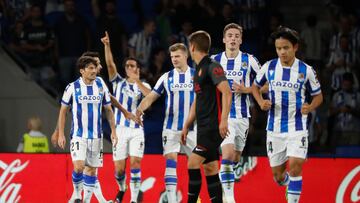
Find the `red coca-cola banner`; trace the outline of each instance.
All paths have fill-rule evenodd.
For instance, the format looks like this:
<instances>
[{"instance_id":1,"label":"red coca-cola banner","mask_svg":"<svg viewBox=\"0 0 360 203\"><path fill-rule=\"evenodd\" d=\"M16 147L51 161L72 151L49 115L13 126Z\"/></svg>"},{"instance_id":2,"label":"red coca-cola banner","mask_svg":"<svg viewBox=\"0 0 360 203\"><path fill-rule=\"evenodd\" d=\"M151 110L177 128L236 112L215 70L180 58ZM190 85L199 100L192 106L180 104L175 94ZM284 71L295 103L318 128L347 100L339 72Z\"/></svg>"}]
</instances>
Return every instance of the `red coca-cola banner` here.
<instances>
[{"instance_id":1,"label":"red coca-cola banner","mask_svg":"<svg viewBox=\"0 0 360 203\"><path fill-rule=\"evenodd\" d=\"M72 191L71 177L72 165L70 155L60 154L0 154L0 202L49 203L61 203L69 201ZM320 202L351 203L360 202L360 159L345 159L311 158L304 165L303 182L303 190L300 202ZM267 157L253 157L245 159L237 173L242 175L240 181L235 184L236 201L249 203L274 202L278 203L285 202L285 188L277 186L272 177ZM151 203L165 202L164 184L163 177L165 161L161 155L146 155L142 162L142 169L141 202ZM111 155L107 153L104 157L104 167L99 170L99 178L104 196L108 199L114 199L118 189L117 185L114 179L114 169ZM187 179L186 158L180 155L178 166L178 197L185 202L187 191ZM209 202L206 190L206 184L203 184L201 195L201 202ZM124 197L125 202L129 202L129 190ZM92 202L98 202L94 197Z\"/></svg>"}]
</instances>

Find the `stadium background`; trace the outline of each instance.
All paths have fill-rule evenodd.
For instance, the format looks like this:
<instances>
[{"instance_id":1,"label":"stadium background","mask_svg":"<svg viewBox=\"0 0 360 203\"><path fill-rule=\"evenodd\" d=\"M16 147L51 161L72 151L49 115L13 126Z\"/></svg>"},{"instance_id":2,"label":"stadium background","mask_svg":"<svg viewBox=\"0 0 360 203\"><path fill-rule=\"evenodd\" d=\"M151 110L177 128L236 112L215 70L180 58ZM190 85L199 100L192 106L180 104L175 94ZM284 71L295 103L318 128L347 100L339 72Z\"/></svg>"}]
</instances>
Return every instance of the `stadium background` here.
<instances>
[{"instance_id":1,"label":"stadium background","mask_svg":"<svg viewBox=\"0 0 360 203\"><path fill-rule=\"evenodd\" d=\"M309 65L320 65L316 69L321 80L325 101L318 111L313 128L315 132L313 139L310 143L308 168L319 174L324 187L334 187L327 193L321 192L319 196L335 198L336 189L347 174L360 165L360 144L358 139L354 142L341 142L341 138L335 139L335 143L331 142L332 137L336 136L333 129L329 109L333 94L331 87L331 70L326 68L332 54L331 45L332 39L342 30L342 17L347 15L349 20L355 15L355 21L352 25L354 30L359 29L358 19L360 12L360 7L358 1L346 1L326 0L316 1L306 0L302 1L266 0L242 1L232 0L228 2L217 0L182 1L140 0L116 0L115 14L121 25L120 33L128 40L133 34L142 30L142 22L149 19L154 20L156 27L155 34L159 46L154 47L147 71L152 72L151 61L155 59L159 52L164 53L167 59L163 62L162 72L170 68L167 47L170 42L180 41L181 23L192 22L193 31L201 28L212 34L213 42L212 54L224 49L221 42L223 23L230 20L244 26L242 50L253 54L263 63L275 55L275 50L268 38L272 27L282 24L295 29L300 33L308 28L306 23L309 16L315 16L317 20L316 28L321 34L321 43L320 60ZM26 15L32 3L38 5L44 13L43 19L55 31L56 23L63 13L62 1L46 1L42 0L18 1L0 0L1 45L0 52L0 131L1 173L4 178L0 184L0 196L5 198L4 194L10 183L24 183L18 194L24 199L28 198L26 191L26 181L42 181L52 177L51 173L47 178L31 176L32 172L23 171L12 179L5 177L8 166L20 157L21 163L36 162L35 166L30 164L26 167L36 167L31 169L37 171L45 170L51 172L54 163L34 160L41 159L57 160L64 171L62 176L66 177L66 171L69 166L69 157L64 155L25 155L15 154L22 135L27 131L26 126L27 118L38 114L43 124L43 133L50 137L56 123L60 97L63 90L60 80L52 81L54 89L45 87L40 83L35 82L28 74L32 66L16 45L19 39L14 39L19 24L26 25ZM163 99L145 114L145 154L156 154L143 164L146 169L153 158L160 163L155 167L163 170L161 140L161 134L163 114ZM258 166L267 176L256 179L260 185L260 179L268 180L269 187L276 188L270 176L270 170L264 158L266 154L265 141L265 114L255 106L256 117L253 121L244 156L255 156L262 160ZM103 27L99 26L100 18L105 10L106 1L75 0L75 10L84 21L90 32L90 40L89 50L103 52L99 38L102 34ZM359 196L359 175L355 175L349 185L350 191L345 192L348 198L345 202L358 202L360 199L350 199L352 187L355 191L355 195ZM109 190L115 190L115 182L111 179L113 166L107 154L108 160L105 164L104 173L111 173L107 182ZM48 61L55 74L55 78L59 78L59 60ZM119 70L122 73L121 59L128 54L114 50ZM298 57L307 60L306 49L304 46L298 53ZM357 77L359 77L359 61L355 61L353 69ZM227 4L233 4L231 18L224 18L228 15ZM241 182L243 188L258 187L257 184L245 186L248 178ZM338 181L326 183L326 177L335 177ZM261 202L261 199L256 199L256 192L252 191L253 202ZM109 143L105 143L105 152L110 153L111 148ZM51 148L51 153L64 153L59 149ZM69 188L69 181L64 178L63 187ZM107 78L105 63L101 77ZM110 36L112 41L122 42L115 36ZM354 58L359 57L358 49L354 49ZM111 191L106 191L105 195L110 199ZM58 53L55 45L50 52ZM94 11L95 7L99 9L99 16ZM315 198L315 192L307 197ZM304 183L305 187L316 185ZM280 194L275 190L269 194ZM154 78L145 78L151 82ZM105 130L105 138L109 136ZM32 202L42 202L37 199ZM150 75L144 72L145 77Z\"/></svg>"}]
</instances>

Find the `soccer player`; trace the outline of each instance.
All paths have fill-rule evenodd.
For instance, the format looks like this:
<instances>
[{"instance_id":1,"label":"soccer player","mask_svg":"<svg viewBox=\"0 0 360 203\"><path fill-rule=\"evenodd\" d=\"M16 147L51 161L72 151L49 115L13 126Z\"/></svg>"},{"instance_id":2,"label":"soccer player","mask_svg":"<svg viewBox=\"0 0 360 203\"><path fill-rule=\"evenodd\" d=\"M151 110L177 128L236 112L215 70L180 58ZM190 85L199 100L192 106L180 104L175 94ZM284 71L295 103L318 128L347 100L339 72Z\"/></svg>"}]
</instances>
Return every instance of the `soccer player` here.
<instances>
[{"instance_id":1,"label":"soccer player","mask_svg":"<svg viewBox=\"0 0 360 203\"><path fill-rule=\"evenodd\" d=\"M184 125L182 133L182 142L186 144L186 137L189 129L196 117L197 125L197 144L189 157L188 162L189 185L188 192L188 203L195 203L197 201L201 186L201 177L200 166L203 165L207 183L209 195L212 202L222 202L222 189L218 174L218 163L219 155L218 148L223 140L228 134L228 120L231 103L231 91L223 70L220 64L211 59L207 54L210 48L211 40L210 35L204 31L198 31L191 34L189 38L190 52L192 58L196 64L196 71L194 77L194 89L196 96L193 103L187 120Z\"/></svg>"},{"instance_id":2,"label":"soccer player","mask_svg":"<svg viewBox=\"0 0 360 203\"><path fill-rule=\"evenodd\" d=\"M226 25L223 31L223 42L225 45L225 51L211 57L221 64L225 71L226 78L227 78L232 91L232 100L229 118L229 136L225 138L221 144L222 156L220 171L220 177L226 201L229 202L235 202L234 195L234 177L233 162L238 162L245 145L249 127L250 109L250 105L249 94L252 92L251 85L256 74L260 68L260 66L256 58L249 54L240 51L240 46L242 42L242 27L235 23L231 23Z\"/></svg>"},{"instance_id":3,"label":"soccer player","mask_svg":"<svg viewBox=\"0 0 360 203\"><path fill-rule=\"evenodd\" d=\"M120 103L116 100L114 96L110 95L111 103L114 107L118 108L125 116L127 120L132 120L135 122L140 123L140 122L135 116L135 115L129 112L124 108L120 105ZM100 203L113 202L111 201L107 201L102 194L100 182L97 179L95 184L94 193L95 196ZM92 57L96 60L97 64L97 68L98 72L97 72L99 75L102 68L98 52L94 52L88 51L82 54L82 56L87 56ZM52 143L55 147L57 146L59 133L58 129L58 125L56 125L56 127L51 137L51 141ZM88 174L93 173L92 170L96 170L96 174L97 174L97 170L95 168L91 168L87 166L85 166L84 171L85 174ZM80 181L78 185L80 191L84 190L83 189L83 181ZM75 189L74 191L70 202L72 202L75 197ZM102 80L102 78L100 77L96 77L100 80Z\"/></svg>"},{"instance_id":4,"label":"soccer player","mask_svg":"<svg viewBox=\"0 0 360 203\"><path fill-rule=\"evenodd\" d=\"M115 178L119 186L119 191L116 197L116 202L121 202L126 189L125 174L126 160L129 155L130 157L130 177L131 202L137 202L141 181L141 172L140 168L141 162L144 152L144 131L142 126L132 121L127 120L121 112L117 109L115 109L115 118L117 135L121 137L117 145L114 146L113 151L113 157L115 168ZM116 100L118 100L122 106L130 112L134 113L136 112L136 108L143 98L150 93L151 89L150 85L144 82L140 81L140 68L141 66L138 60L134 58L128 58L124 60L126 74L126 78L121 77L118 72L112 56L109 37L107 32L105 32L105 36L100 40L104 43L105 58L110 81L112 84Z\"/></svg>"},{"instance_id":5,"label":"soccer player","mask_svg":"<svg viewBox=\"0 0 360 203\"><path fill-rule=\"evenodd\" d=\"M59 130L58 144L60 148L64 149L66 141L64 133L66 114L70 104L72 107L73 123L71 133L71 155L73 162L74 170L72 176L76 200L74 202L81 202L81 191L79 186L84 178L84 202L90 202L91 197L93 192L96 180L96 170L92 169L90 174L83 174L85 165L94 168L102 167L103 162L102 157L102 131L101 126L102 108L103 106L111 128L111 138L114 145L118 142L115 130L115 123L112 109L110 103L109 91L104 83L96 77L97 73L97 62L91 57L84 56L79 58L76 65L80 69L81 77L77 80L69 84L65 90L62 99L62 104L60 109L58 122Z\"/></svg>"},{"instance_id":6,"label":"soccer player","mask_svg":"<svg viewBox=\"0 0 360 203\"><path fill-rule=\"evenodd\" d=\"M280 27L271 35L275 42L275 46L278 57L265 63L260 70L252 87L253 91L253 95L262 110L268 110L267 133L267 152L275 181L281 186L287 186L287 198L289 203L294 203L299 201L302 187L302 168L307 154L308 146L307 116L309 112L313 111L322 103L323 99L319 83L313 68L295 57L295 54L298 49L299 36L296 31L285 27ZM263 100L260 95L259 88L267 82L269 83L269 99ZM311 104L305 95L309 92L312 98ZM287 173L286 164L287 160L289 163L289 170Z\"/></svg>"},{"instance_id":7,"label":"soccer player","mask_svg":"<svg viewBox=\"0 0 360 203\"><path fill-rule=\"evenodd\" d=\"M177 154L183 149L188 156L194 148L196 143L196 134L192 127L187 138L186 145L181 145L181 133L184 123L187 118L192 104L194 100L195 94L193 88L193 79L195 70L187 65L188 50L184 44L180 43L176 43L169 47L171 59L174 69L165 73L160 77L151 93L143 99L137 109L136 114L139 118L148 107L166 91L166 110L162 135L164 154L166 160L165 183L168 202L177 202L176 196L177 178L176 170L177 162Z\"/></svg>"}]
</instances>

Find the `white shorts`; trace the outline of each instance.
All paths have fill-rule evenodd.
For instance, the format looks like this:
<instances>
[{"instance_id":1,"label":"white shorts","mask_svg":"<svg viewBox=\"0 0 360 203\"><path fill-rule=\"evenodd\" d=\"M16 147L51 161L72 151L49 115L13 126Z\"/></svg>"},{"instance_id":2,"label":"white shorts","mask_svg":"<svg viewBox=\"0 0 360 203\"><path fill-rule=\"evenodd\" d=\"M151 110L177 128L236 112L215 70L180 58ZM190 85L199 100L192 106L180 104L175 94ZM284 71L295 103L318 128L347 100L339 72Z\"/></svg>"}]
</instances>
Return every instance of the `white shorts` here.
<instances>
[{"instance_id":1,"label":"white shorts","mask_svg":"<svg viewBox=\"0 0 360 203\"><path fill-rule=\"evenodd\" d=\"M235 151L243 151L244 148L246 143L246 139L248 134L249 126L249 118L242 118L238 119L230 118L228 122L229 130L229 136L228 136L222 141L221 146L222 147L227 144L234 144Z\"/></svg>"},{"instance_id":2,"label":"white shorts","mask_svg":"<svg viewBox=\"0 0 360 203\"><path fill-rule=\"evenodd\" d=\"M163 154L165 155L171 153L184 153L188 155L190 155L193 149L195 148L196 144L196 131L189 131L187 136L186 145L182 145L181 142L181 132L183 131L177 131L166 129L164 129L162 133L163 147Z\"/></svg>"},{"instance_id":3,"label":"white shorts","mask_svg":"<svg viewBox=\"0 0 360 203\"><path fill-rule=\"evenodd\" d=\"M72 161L80 161L78 160L85 161L85 166L95 167L95 168L104 166L103 165L103 138L97 138L91 139L74 136L71 140L70 145L70 149Z\"/></svg>"},{"instance_id":4,"label":"white shorts","mask_svg":"<svg viewBox=\"0 0 360 203\"><path fill-rule=\"evenodd\" d=\"M138 157L142 158L144 153L145 144L144 139L144 130L141 128L133 128L121 126L117 126L116 131L116 132L118 139L117 145L113 148L113 160L116 161L123 160L127 158L129 156Z\"/></svg>"},{"instance_id":5,"label":"white shorts","mask_svg":"<svg viewBox=\"0 0 360 203\"><path fill-rule=\"evenodd\" d=\"M268 131L267 134L267 152L269 159L271 167L280 166L288 160L288 157L294 157L299 158L306 159L308 148L308 130L304 131L300 131L287 133L276 133Z\"/></svg>"}]
</instances>

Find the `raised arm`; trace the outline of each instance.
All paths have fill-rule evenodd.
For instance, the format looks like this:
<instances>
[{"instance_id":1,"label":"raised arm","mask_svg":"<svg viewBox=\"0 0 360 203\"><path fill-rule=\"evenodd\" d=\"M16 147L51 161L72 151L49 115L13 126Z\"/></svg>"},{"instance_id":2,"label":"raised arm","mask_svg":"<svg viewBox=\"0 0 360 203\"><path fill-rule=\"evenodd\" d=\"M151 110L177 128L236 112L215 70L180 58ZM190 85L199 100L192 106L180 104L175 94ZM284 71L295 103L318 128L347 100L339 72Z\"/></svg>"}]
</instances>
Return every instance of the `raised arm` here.
<instances>
[{"instance_id":1,"label":"raised arm","mask_svg":"<svg viewBox=\"0 0 360 203\"><path fill-rule=\"evenodd\" d=\"M117 68L115 63L113 57L111 50L109 35L108 34L106 30L105 35L101 40L104 45L105 60L106 62L109 78L111 80L116 76L118 72L117 73Z\"/></svg>"}]
</instances>

